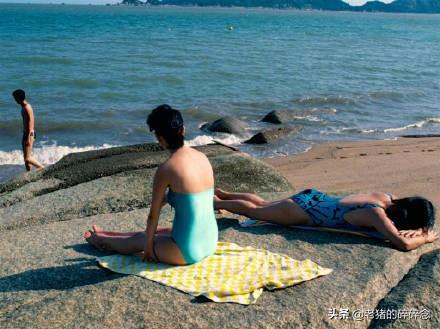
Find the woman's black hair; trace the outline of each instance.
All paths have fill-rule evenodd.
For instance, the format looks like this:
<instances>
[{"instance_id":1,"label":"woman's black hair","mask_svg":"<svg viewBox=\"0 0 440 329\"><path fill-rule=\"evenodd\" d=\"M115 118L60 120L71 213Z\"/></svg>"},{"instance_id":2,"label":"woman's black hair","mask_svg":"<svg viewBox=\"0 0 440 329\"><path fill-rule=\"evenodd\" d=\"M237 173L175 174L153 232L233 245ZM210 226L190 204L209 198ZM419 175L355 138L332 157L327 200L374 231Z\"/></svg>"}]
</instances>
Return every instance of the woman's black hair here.
<instances>
[{"instance_id":1,"label":"woman's black hair","mask_svg":"<svg viewBox=\"0 0 440 329\"><path fill-rule=\"evenodd\" d=\"M435 223L435 209L432 203L428 200L422 197L409 197L400 199L392 200L393 204L386 209L386 214L394 223L398 230L413 230L422 228L425 229L431 229Z\"/></svg>"},{"instance_id":2,"label":"woman's black hair","mask_svg":"<svg viewBox=\"0 0 440 329\"><path fill-rule=\"evenodd\" d=\"M178 149L184 145L184 136L183 132L184 124L183 119L181 113L177 110L168 105L164 104L155 108L148 116L147 121L150 131L155 132L155 134L160 136L164 138L168 145L169 149Z\"/></svg>"}]
</instances>

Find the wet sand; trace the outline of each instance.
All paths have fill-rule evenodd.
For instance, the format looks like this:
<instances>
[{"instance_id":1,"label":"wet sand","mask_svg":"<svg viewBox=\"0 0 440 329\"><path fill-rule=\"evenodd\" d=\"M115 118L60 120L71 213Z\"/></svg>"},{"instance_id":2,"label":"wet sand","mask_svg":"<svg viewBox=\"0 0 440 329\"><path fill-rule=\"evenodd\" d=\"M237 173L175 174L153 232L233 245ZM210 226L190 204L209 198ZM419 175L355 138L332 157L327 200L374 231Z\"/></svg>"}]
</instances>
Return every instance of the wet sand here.
<instances>
[{"instance_id":1,"label":"wet sand","mask_svg":"<svg viewBox=\"0 0 440 329\"><path fill-rule=\"evenodd\" d=\"M382 191L387 192L392 192L398 196L419 195L432 199L438 209L440 205L440 138L403 138L396 140L357 142L341 142L315 145L311 150L302 154L284 157L271 158L263 160L275 167L287 178L297 191L307 188L313 187L327 192L344 194L354 192Z\"/></svg>"}]
</instances>

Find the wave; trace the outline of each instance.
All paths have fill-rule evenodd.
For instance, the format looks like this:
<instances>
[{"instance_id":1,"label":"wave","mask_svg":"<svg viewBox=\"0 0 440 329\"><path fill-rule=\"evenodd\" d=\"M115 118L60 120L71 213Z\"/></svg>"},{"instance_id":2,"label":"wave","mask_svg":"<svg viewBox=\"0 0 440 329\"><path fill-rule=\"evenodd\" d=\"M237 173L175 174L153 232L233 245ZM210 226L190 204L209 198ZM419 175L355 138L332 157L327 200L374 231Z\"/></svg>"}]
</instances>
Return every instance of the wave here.
<instances>
[{"instance_id":1,"label":"wave","mask_svg":"<svg viewBox=\"0 0 440 329\"><path fill-rule=\"evenodd\" d=\"M373 133L378 132L378 129L360 128L343 128L337 131L339 132L344 131L342 132L357 133Z\"/></svg>"},{"instance_id":2,"label":"wave","mask_svg":"<svg viewBox=\"0 0 440 329\"><path fill-rule=\"evenodd\" d=\"M347 96L338 95L318 96L307 96L296 98L291 101L295 104L298 104L302 106L312 106L316 107L335 106L335 107L342 106L354 106L364 104L381 102L385 101L398 102L402 102L408 99L420 98L426 95L422 92L416 91L404 93L395 91L388 91L373 91L363 94L355 94Z\"/></svg>"},{"instance_id":3,"label":"wave","mask_svg":"<svg viewBox=\"0 0 440 329\"><path fill-rule=\"evenodd\" d=\"M248 138L241 138L235 135L219 134L218 134L214 136L206 135L201 135L194 138L185 143L189 146L198 146L205 145L211 143L215 140L225 144L228 145L236 145L242 143L243 141L247 139Z\"/></svg>"},{"instance_id":4,"label":"wave","mask_svg":"<svg viewBox=\"0 0 440 329\"><path fill-rule=\"evenodd\" d=\"M296 116L291 117L295 120L303 120L311 122L322 122L323 120L316 116L311 115L307 115L303 116L300 115Z\"/></svg>"},{"instance_id":5,"label":"wave","mask_svg":"<svg viewBox=\"0 0 440 329\"><path fill-rule=\"evenodd\" d=\"M320 122L325 121L318 116L322 115L335 114L338 112L337 109L333 108L317 108L315 107L310 109L304 110L297 110L291 111L296 114L293 118L293 119L298 120L304 120L314 122Z\"/></svg>"},{"instance_id":6,"label":"wave","mask_svg":"<svg viewBox=\"0 0 440 329\"><path fill-rule=\"evenodd\" d=\"M428 124L439 124L440 122L440 118L437 118L433 117L435 118L430 118L414 123L401 127L394 128L390 128L384 129L384 132L396 132L406 130L408 129L421 128L427 125Z\"/></svg>"},{"instance_id":7,"label":"wave","mask_svg":"<svg viewBox=\"0 0 440 329\"><path fill-rule=\"evenodd\" d=\"M355 105L356 103L356 98L341 96L305 96L307 97L298 98L293 100L294 103L298 103L298 104L317 107L322 106L326 106L330 105L334 106L343 105Z\"/></svg>"},{"instance_id":8,"label":"wave","mask_svg":"<svg viewBox=\"0 0 440 329\"><path fill-rule=\"evenodd\" d=\"M82 147L68 146L64 146L53 144L53 145L38 147L34 148L33 153L34 157L43 164L48 165L55 163L68 154L109 148L118 146L119 145L104 144L100 146L86 146ZM212 136L206 135L201 135L185 142L189 146L197 146L209 144L216 140L228 145L237 145L247 138L241 138L234 135L222 134L217 134ZM0 166L7 165L24 165L22 150L14 150L12 151L0 151Z\"/></svg>"},{"instance_id":9,"label":"wave","mask_svg":"<svg viewBox=\"0 0 440 329\"><path fill-rule=\"evenodd\" d=\"M104 149L117 146L117 145L104 144L100 146L71 147L67 146L59 146L55 144L54 145L35 148L34 147L33 154L37 160L46 165L52 164L58 161L63 157L71 153L75 153L94 150ZM0 165L24 165L23 154L21 150L15 150L7 152L0 150Z\"/></svg>"},{"instance_id":10,"label":"wave","mask_svg":"<svg viewBox=\"0 0 440 329\"><path fill-rule=\"evenodd\" d=\"M421 121L409 124L401 127L393 128L377 129L379 128L365 128L351 127L336 129L337 134L338 133L342 132L355 133L383 133L396 132L403 131L409 129L414 129L421 128L429 124L440 124L440 118L438 118L432 117L434 118L429 118Z\"/></svg>"}]
</instances>

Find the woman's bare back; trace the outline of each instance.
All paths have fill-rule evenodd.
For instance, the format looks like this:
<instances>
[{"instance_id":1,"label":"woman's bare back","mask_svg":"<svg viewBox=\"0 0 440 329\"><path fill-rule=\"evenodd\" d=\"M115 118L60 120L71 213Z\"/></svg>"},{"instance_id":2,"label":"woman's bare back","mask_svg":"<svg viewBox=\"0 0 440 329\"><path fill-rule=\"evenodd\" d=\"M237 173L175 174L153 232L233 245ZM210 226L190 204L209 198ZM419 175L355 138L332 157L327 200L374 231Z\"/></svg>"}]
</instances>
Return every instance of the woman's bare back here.
<instances>
[{"instance_id":1,"label":"woman's bare back","mask_svg":"<svg viewBox=\"0 0 440 329\"><path fill-rule=\"evenodd\" d=\"M349 195L340 200L340 204L344 206L352 206L370 204L379 205L381 208L364 208L353 210L348 212L344 215L344 219L349 223L353 225L359 226L370 227L374 227L373 219L374 221L378 218L377 212L380 212L389 207L392 203L390 195L386 193L380 192L371 192L373 193L359 194Z\"/></svg>"},{"instance_id":2,"label":"woman's bare back","mask_svg":"<svg viewBox=\"0 0 440 329\"><path fill-rule=\"evenodd\" d=\"M177 150L163 166L169 176L169 182L171 190L178 193L194 193L204 191L214 187L214 176L212 167L206 155L201 152L190 147L185 146Z\"/></svg>"}]
</instances>

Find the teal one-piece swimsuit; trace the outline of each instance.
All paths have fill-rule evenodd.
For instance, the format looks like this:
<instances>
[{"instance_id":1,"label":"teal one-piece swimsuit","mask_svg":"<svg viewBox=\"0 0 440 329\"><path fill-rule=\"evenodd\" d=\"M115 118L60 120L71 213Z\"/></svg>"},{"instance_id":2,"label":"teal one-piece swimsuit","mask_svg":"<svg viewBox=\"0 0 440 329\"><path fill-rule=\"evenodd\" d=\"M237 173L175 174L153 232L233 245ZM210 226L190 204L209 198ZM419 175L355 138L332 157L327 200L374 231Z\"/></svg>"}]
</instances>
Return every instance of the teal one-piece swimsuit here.
<instances>
[{"instance_id":1,"label":"teal one-piece swimsuit","mask_svg":"<svg viewBox=\"0 0 440 329\"><path fill-rule=\"evenodd\" d=\"M218 239L218 228L213 205L214 188L205 191L196 193L177 193L169 190L167 198L170 205L174 208L175 214L172 229L172 237L181 251L187 263L191 264L199 261L215 252Z\"/></svg>"}]
</instances>

